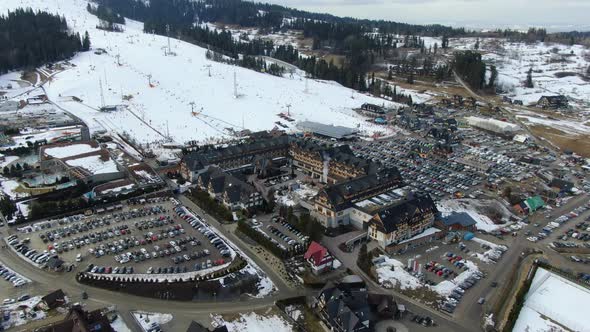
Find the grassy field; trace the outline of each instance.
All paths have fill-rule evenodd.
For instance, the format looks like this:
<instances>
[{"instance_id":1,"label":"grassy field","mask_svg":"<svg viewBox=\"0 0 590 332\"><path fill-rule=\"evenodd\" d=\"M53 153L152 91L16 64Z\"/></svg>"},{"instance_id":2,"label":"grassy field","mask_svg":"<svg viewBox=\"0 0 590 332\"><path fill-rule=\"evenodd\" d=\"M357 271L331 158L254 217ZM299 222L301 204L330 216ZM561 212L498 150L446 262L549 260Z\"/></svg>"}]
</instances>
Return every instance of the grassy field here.
<instances>
[{"instance_id":1,"label":"grassy field","mask_svg":"<svg viewBox=\"0 0 590 332\"><path fill-rule=\"evenodd\" d=\"M577 135L569 134L557 129L541 125L536 125L534 126L530 126L530 130L534 133L535 136L544 138L555 146L560 148L562 150L570 150L584 157L590 157L590 135Z\"/></svg>"}]
</instances>

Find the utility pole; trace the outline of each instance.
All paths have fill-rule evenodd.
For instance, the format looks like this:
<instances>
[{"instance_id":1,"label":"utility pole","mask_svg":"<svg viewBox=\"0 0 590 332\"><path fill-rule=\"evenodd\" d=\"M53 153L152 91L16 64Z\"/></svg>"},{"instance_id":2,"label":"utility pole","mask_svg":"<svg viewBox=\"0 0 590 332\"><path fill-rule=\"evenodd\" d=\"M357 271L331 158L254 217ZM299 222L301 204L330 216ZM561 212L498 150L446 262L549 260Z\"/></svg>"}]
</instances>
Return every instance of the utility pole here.
<instances>
[{"instance_id":1,"label":"utility pole","mask_svg":"<svg viewBox=\"0 0 590 332\"><path fill-rule=\"evenodd\" d=\"M208 69L208 76L211 77L211 65L206 65L206 66Z\"/></svg>"},{"instance_id":2,"label":"utility pole","mask_svg":"<svg viewBox=\"0 0 590 332\"><path fill-rule=\"evenodd\" d=\"M122 65L120 61L120 54L117 54L116 57L118 66L121 66Z\"/></svg>"},{"instance_id":3,"label":"utility pole","mask_svg":"<svg viewBox=\"0 0 590 332\"><path fill-rule=\"evenodd\" d=\"M288 115L290 118L290 109L292 105L291 104L287 104L286 106L288 110Z\"/></svg>"},{"instance_id":4,"label":"utility pole","mask_svg":"<svg viewBox=\"0 0 590 332\"><path fill-rule=\"evenodd\" d=\"M191 114L195 115L194 114L194 110L195 102L193 101L194 102L190 102L189 104L191 107Z\"/></svg>"}]
</instances>

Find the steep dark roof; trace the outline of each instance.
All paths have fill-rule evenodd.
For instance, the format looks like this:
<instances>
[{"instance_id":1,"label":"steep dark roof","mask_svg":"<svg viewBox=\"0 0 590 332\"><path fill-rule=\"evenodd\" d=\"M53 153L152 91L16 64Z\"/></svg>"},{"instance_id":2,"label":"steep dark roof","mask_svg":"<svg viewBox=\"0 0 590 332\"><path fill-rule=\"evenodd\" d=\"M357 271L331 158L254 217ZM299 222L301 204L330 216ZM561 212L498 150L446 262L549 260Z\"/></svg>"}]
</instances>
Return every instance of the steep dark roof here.
<instances>
[{"instance_id":1,"label":"steep dark roof","mask_svg":"<svg viewBox=\"0 0 590 332\"><path fill-rule=\"evenodd\" d=\"M317 152L321 157L322 161L329 160L334 160L357 168L364 169L367 174L375 173L379 169L379 165L363 158L356 157L352 151L349 145L331 146L324 144L320 144L313 140L306 139L302 140L299 140L292 142L301 149L311 152Z\"/></svg>"},{"instance_id":2,"label":"steep dark roof","mask_svg":"<svg viewBox=\"0 0 590 332\"><path fill-rule=\"evenodd\" d=\"M543 96L539 99L539 103L540 102L545 99L552 105L564 105L568 104L568 100L566 96L562 95L558 95L554 96Z\"/></svg>"},{"instance_id":3,"label":"steep dark roof","mask_svg":"<svg viewBox=\"0 0 590 332\"><path fill-rule=\"evenodd\" d=\"M236 158L249 157L253 160L258 152L274 148L278 149L287 148L291 139L289 136L279 136L277 137L265 138L257 139L252 142L242 143L222 148L207 148L202 150L191 152L184 157L184 162L191 171L200 170L210 165L213 165L221 161Z\"/></svg>"},{"instance_id":4,"label":"steep dark roof","mask_svg":"<svg viewBox=\"0 0 590 332\"><path fill-rule=\"evenodd\" d=\"M561 190L571 190L574 186L575 185L571 182L564 180L556 178L555 178L550 182L549 186L552 187L557 188Z\"/></svg>"},{"instance_id":5,"label":"steep dark roof","mask_svg":"<svg viewBox=\"0 0 590 332\"><path fill-rule=\"evenodd\" d=\"M65 304L65 296L64 292L60 289L58 289L42 297L42 301L46 303L46 305L50 308L52 308Z\"/></svg>"},{"instance_id":6,"label":"steep dark roof","mask_svg":"<svg viewBox=\"0 0 590 332\"><path fill-rule=\"evenodd\" d=\"M319 297L324 299L325 303L324 311L331 325L337 325L341 326L343 331L354 331L359 332L370 331L370 326L373 319L368 302L367 292L358 290L344 290L331 284L327 284L321 291Z\"/></svg>"},{"instance_id":7,"label":"steep dark roof","mask_svg":"<svg viewBox=\"0 0 590 332\"><path fill-rule=\"evenodd\" d=\"M214 166L209 166L207 170L198 175L198 179L200 179L203 186L208 187L210 183L214 194L226 193L230 203L235 203L247 199L250 195L256 191L254 187L231 174L223 171L219 168Z\"/></svg>"},{"instance_id":8,"label":"steep dark roof","mask_svg":"<svg viewBox=\"0 0 590 332\"><path fill-rule=\"evenodd\" d=\"M462 226L463 227L467 227L472 226L476 224L476 222L468 213L464 212L460 212L458 213L454 212L443 218L442 219L444 225L446 226L450 226L458 224Z\"/></svg>"},{"instance_id":9,"label":"steep dark roof","mask_svg":"<svg viewBox=\"0 0 590 332\"><path fill-rule=\"evenodd\" d=\"M192 320L189 326L186 331L187 332L209 332L209 330L197 322L193 321Z\"/></svg>"},{"instance_id":10,"label":"steep dark roof","mask_svg":"<svg viewBox=\"0 0 590 332\"><path fill-rule=\"evenodd\" d=\"M116 331L112 328L108 319L99 309L91 312L84 311L79 305L76 305L71 308L64 320L36 329L37 332L114 332Z\"/></svg>"},{"instance_id":11,"label":"steep dark roof","mask_svg":"<svg viewBox=\"0 0 590 332\"><path fill-rule=\"evenodd\" d=\"M378 213L378 218L373 218L372 222L376 225L379 230L385 233L390 233L395 231L398 229L398 225L402 224L406 224L410 222L412 218L418 214L422 214L431 212L436 213L436 207L433 201L429 195L417 196L416 196L392 206L385 208Z\"/></svg>"},{"instance_id":12,"label":"steep dark roof","mask_svg":"<svg viewBox=\"0 0 590 332\"><path fill-rule=\"evenodd\" d=\"M63 264L65 262L57 257L52 257L46 262L46 266L53 269L57 269L61 267Z\"/></svg>"},{"instance_id":13,"label":"steep dark roof","mask_svg":"<svg viewBox=\"0 0 590 332\"><path fill-rule=\"evenodd\" d=\"M331 205L338 208L343 208L351 204L354 199L358 198L359 194L363 193L371 189L378 188L378 186L391 181L399 181L401 186L401 177L399 172L396 167L389 168L383 169L375 173L364 176L345 182L326 187L324 191Z\"/></svg>"}]
</instances>

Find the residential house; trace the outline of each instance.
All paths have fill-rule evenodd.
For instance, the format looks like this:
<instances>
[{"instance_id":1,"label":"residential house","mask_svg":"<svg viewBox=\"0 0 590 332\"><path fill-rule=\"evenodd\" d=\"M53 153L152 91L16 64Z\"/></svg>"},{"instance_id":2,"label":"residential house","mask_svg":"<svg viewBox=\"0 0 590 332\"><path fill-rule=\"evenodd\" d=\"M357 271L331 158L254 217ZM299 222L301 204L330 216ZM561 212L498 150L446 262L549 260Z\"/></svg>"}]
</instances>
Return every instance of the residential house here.
<instances>
[{"instance_id":1,"label":"residential house","mask_svg":"<svg viewBox=\"0 0 590 332\"><path fill-rule=\"evenodd\" d=\"M66 302L65 296L64 292L60 289L58 289L48 294L41 298L41 300L45 307L49 310L49 309L53 309L64 305Z\"/></svg>"},{"instance_id":2,"label":"residential house","mask_svg":"<svg viewBox=\"0 0 590 332\"><path fill-rule=\"evenodd\" d=\"M322 273L326 272L330 270L334 267L334 258L325 247L314 241L309 245L308 250L304 253L304 258L308 263L310 267L313 274L318 275Z\"/></svg>"},{"instance_id":3,"label":"residential house","mask_svg":"<svg viewBox=\"0 0 590 332\"><path fill-rule=\"evenodd\" d=\"M111 326L109 321L105 314L99 309L90 312L86 311L79 305L74 305L69 311L65 318L61 321L56 322L43 327L38 328L33 331L38 332L116 332Z\"/></svg>"},{"instance_id":4,"label":"residential house","mask_svg":"<svg viewBox=\"0 0 590 332\"><path fill-rule=\"evenodd\" d=\"M545 109L558 109L567 108L569 105L567 97L563 95L557 95L555 96L543 96L538 100L537 105L539 107Z\"/></svg>"},{"instance_id":5,"label":"residential house","mask_svg":"<svg viewBox=\"0 0 590 332\"><path fill-rule=\"evenodd\" d=\"M559 192L569 192L574 188L574 184L572 182L557 178L554 178L549 184L550 187Z\"/></svg>"},{"instance_id":6,"label":"residential house","mask_svg":"<svg viewBox=\"0 0 590 332\"><path fill-rule=\"evenodd\" d=\"M316 313L329 328L331 331L342 332L367 332L375 330L375 325L379 320L386 319L394 319L397 315L398 311L398 307L392 295L372 293L367 291L366 286L361 280L357 282L358 276L353 283L344 280L340 283L336 284L329 282L319 293L312 303L312 307Z\"/></svg>"},{"instance_id":7,"label":"residential house","mask_svg":"<svg viewBox=\"0 0 590 332\"><path fill-rule=\"evenodd\" d=\"M228 332L228 330L226 326L225 325L216 327L217 328L209 329L207 328L197 322L193 321L192 320L189 326L186 331L187 332Z\"/></svg>"},{"instance_id":8,"label":"residential house","mask_svg":"<svg viewBox=\"0 0 590 332\"><path fill-rule=\"evenodd\" d=\"M197 185L200 189L208 192L211 197L216 199L225 205L229 210L236 210L260 207L263 202L261 194L251 185L226 172L215 166L209 166L207 170L199 174L196 180Z\"/></svg>"}]
</instances>

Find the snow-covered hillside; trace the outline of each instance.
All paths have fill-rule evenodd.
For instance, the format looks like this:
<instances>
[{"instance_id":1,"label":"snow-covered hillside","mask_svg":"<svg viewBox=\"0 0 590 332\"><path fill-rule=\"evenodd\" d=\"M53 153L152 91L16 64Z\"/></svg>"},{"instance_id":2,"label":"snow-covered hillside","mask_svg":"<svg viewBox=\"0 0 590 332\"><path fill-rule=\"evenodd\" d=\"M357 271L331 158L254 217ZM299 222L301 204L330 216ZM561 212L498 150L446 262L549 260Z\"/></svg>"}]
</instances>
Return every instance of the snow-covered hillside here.
<instances>
[{"instance_id":1,"label":"snow-covered hillside","mask_svg":"<svg viewBox=\"0 0 590 332\"><path fill-rule=\"evenodd\" d=\"M507 95L515 99L522 100L525 104L536 103L541 96L561 94L567 96L571 104L582 108L587 107L590 96L590 82L584 80L579 74L584 74L590 63L590 51L580 44L571 46L559 44L537 42L528 44L519 42L509 42L502 39L489 38L480 40L480 50L483 54L483 60L487 63L496 65L499 73L498 83L501 88L507 91ZM475 44L475 38L452 39L451 46L456 49L473 49ZM534 88L524 88L523 83L526 79L527 73L530 68L534 68L532 76Z\"/></svg>"},{"instance_id":2,"label":"snow-covered hillside","mask_svg":"<svg viewBox=\"0 0 590 332\"><path fill-rule=\"evenodd\" d=\"M143 23L127 20L124 33L111 33L96 29L98 19L86 11L87 0L3 0L0 4L2 12L20 7L29 7L65 16L73 30L83 33L87 30L90 35L93 50L104 48L108 54L97 55L93 52L80 53L72 61L72 65L54 76L44 87L51 100L84 120L93 131L102 129L128 133L138 141L143 143L162 141L168 133L176 141L181 143L190 140L206 141L228 136L231 130L239 131L244 127L251 130L273 129L277 120L295 130L295 125L280 118L276 114L290 110L291 117L297 121L308 120L351 127L360 126L360 130L369 134L387 129L367 122L352 110L365 102L383 104L382 100L356 93L335 83L310 80L305 93L305 79L299 76L281 78L207 60L205 56L205 49L177 40L171 40L172 50L177 56L165 56L166 38L142 33ZM104 105L128 105L127 109L109 113L97 112L101 105L101 84L104 90ZM234 72L237 78L238 98L234 98ZM75 101L72 97L80 98L82 102ZM153 87L148 83L150 76Z\"/></svg>"}]
</instances>

